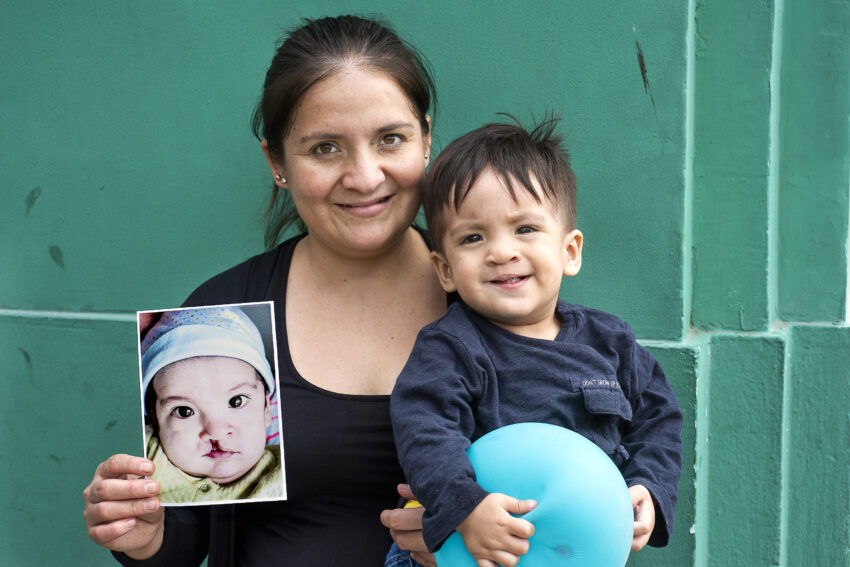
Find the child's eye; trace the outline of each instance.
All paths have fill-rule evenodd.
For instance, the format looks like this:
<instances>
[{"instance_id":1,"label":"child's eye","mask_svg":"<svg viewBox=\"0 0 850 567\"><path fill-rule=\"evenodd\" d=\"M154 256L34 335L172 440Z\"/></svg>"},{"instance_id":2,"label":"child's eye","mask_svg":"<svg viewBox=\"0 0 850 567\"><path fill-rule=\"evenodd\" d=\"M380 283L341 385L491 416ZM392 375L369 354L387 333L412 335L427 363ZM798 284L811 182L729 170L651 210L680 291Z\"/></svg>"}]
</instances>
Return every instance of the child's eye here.
<instances>
[{"instance_id":1,"label":"child's eye","mask_svg":"<svg viewBox=\"0 0 850 567\"><path fill-rule=\"evenodd\" d=\"M229 401L229 407L234 408L238 408L244 405L248 401L248 397L244 395L238 395L233 397Z\"/></svg>"},{"instance_id":2,"label":"child's eye","mask_svg":"<svg viewBox=\"0 0 850 567\"><path fill-rule=\"evenodd\" d=\"M470 244L481 241L482 237L478 234L471 234L462 238L460 242L461 245Z\"/></svg>"},{"instance_id":3,"label":"child's eye","mask_svg":"<svg viewBox=\"0 0 850 567\"><path fill-rule=\"evenodd\" d=\"M403 139L401 135L395 134L388 134L381 137L380 141L380 145L385 146L396 146L402 143Z\"/></svg>"},{"instance_id":4,"label":"child's eye","mask_svg":"<svg viewBox=\"0 0 850 567\"><path fill-rule=\"evenodd\" d=\"M190 417L194 414L194 410L189 407L185 406L178 406L171 412L174 416L181 419L185 419Z\"/></svg>"},{"instance_id":5,"label":"child's eye","mask_svg":"<svg viewBox=\"0 0 850 567\"><path fill-rule=\"evenodd\" d=\"M527 234L532 233L537 231L534 227L526 225L523 225L518 228L516 232L518 233L516 234Z\"/></svg>"},{"instance_id":6,"label":"child's eye","mask_svg":"<svg viewBox=\"0 0 850 567\"><path fill-rule=\"evenodd\" d=\"M324 142L316 145L312 150L313 154L321 156L332 154L340 151L338 147L333 144L328 142Z\"/></svg>"}]
</instances>

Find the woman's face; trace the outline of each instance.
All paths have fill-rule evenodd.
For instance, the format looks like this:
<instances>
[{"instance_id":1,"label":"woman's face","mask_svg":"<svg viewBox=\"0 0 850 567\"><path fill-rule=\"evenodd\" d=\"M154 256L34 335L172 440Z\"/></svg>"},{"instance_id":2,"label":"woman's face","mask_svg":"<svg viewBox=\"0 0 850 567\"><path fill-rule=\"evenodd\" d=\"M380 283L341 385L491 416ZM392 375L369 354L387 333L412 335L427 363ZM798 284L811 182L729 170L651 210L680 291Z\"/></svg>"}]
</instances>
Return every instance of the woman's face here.
<instances>
[{"instance_id":1,"label":"woman's face","mask_svg":"<svg viewBox=\"0 0 850 567\"><path fill-rule=\"evenodd\" d=\"M430 146L430 134L423 135L419 121L403 91L389 76L380 72L353 68L336 74L309 89L303 97L294 117L292 131L283 139L284 163L269 162L273 172L282 174L286 182L277 181L279 186L290 191L295 206L315 242L338 254L355 257L375 254L391 245L411 225L420 204L420 191Z\"/></svg>"}]
</instances>

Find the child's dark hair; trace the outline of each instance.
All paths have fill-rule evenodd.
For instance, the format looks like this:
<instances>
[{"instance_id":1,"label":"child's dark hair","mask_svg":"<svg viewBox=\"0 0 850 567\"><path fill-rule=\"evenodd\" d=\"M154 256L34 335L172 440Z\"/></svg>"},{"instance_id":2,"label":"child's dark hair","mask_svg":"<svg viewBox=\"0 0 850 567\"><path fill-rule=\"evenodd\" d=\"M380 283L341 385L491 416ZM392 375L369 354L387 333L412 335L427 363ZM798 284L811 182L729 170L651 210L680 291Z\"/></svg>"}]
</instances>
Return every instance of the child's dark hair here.
<instances>
[{"instance_id":1,"label":"child's dark hair","mask_svg":"<svg viewBox=\"0 0 850 567\"><path fill-rule=\"evenodd\" d=\"M450 207L457 210L482 172L489 168L504 181L512 197L516 199L514 183L518 183L541 204L543 199L532 183L535 179L544 194L564 216L568 230L576 227L576 179L569 162L568 152L563 148L561 136L555 131L560 118L551 116L539 123L529 133L513 116L507 115L514 123L489 123L456 139L443 149L431 165L422 190L422 200L427 224L437 251L442 251L442 241L446 228L443 221L446 210Z\"/></svg>"}]
</instances>

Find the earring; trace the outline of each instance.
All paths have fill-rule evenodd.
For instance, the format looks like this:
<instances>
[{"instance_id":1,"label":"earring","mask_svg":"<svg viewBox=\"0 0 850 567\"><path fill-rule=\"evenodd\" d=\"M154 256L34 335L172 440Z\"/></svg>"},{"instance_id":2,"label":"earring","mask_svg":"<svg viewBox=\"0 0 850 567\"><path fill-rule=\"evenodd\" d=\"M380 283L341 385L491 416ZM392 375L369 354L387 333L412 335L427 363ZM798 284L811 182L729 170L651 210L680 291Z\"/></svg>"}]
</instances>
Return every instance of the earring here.
<instances>
[{"instance_id":1,"label":"earring","mask_svg":"<svg viewBox=\"0 0 850 567\"><path fill-rule=\"evenodd\" d=\"M280 173L276 173L274 176L274 177L278 182L282 183L286 183L286 178L281 175Z\"/></svg>"},{"instance_id":2,"label":"earring","mask_svg":"<svg viewBox=\"0 0 850 567\"><path fill-rule=\"evenodd\" d=\"M428 160L430 156L428 156L430 155L426 153L424 156L425 160Z\"/></svg>"}]
</instances>

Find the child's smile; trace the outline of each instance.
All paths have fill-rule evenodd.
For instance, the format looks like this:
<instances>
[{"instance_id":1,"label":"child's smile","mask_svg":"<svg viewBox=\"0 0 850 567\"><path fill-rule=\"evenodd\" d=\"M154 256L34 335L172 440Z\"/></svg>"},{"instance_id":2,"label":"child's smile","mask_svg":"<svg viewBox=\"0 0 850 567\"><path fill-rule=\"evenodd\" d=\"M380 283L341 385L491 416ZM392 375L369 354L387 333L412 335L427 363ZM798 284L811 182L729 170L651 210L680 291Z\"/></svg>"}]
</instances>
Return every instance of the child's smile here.
<instances>
[{"instance_id":1,"label":"child's smile","mask_svg":"<svg viewBox=\"0 0 850 567\"><path fill-rule=\"evenodd\" d=\"M545 199L541 204L518 183L514 183L516 199L512 198L503 180L489 168L483 171L457 210L447 210L442 254L433 253L435 265L445 290L458 292L465 303L493 323L521 335L553 339L557 334L560 325L554 314L563 275L574 275L580 266L582 234L577 230L569 231L556 206Z\"/></svg>"}]
</instances>

